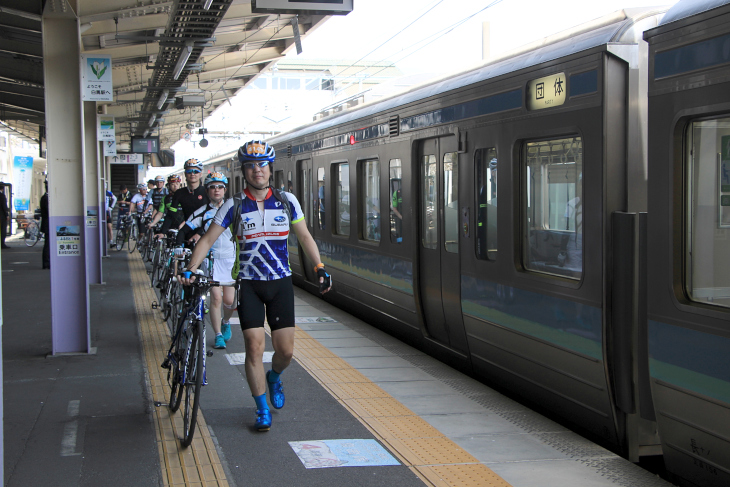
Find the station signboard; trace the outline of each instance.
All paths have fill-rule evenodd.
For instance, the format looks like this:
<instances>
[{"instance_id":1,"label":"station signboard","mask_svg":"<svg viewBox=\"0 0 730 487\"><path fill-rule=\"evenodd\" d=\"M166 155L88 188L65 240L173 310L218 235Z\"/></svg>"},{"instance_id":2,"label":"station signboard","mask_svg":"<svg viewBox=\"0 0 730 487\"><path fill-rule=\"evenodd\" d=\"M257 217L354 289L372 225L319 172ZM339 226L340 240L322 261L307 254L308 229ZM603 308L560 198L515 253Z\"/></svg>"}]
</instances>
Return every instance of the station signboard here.
<instances>
[{"instance_id":1,"label":"station signboard","mask_svg":"<svg viewBox=\"0 0 730 487\"><path fill-rule=\"evenodd\" d=\"M353 4L354 0L251 0L251 9L253 13L290 14L307 14L330 15L346 15L353 10Z\"/></svg>"},{"instance_id":2,"label":"station signboard","mask_svg":"<svg viewBox=\"0 0 730 487\"><path fill-rule=\"evenodd\" d=\"M528 110L536 110L555 107L565 104L566 98L566 78L564 73L556 73L556 74L534 80L528 82L527 97L527 106Z\"/></svg>"}]
</instances>

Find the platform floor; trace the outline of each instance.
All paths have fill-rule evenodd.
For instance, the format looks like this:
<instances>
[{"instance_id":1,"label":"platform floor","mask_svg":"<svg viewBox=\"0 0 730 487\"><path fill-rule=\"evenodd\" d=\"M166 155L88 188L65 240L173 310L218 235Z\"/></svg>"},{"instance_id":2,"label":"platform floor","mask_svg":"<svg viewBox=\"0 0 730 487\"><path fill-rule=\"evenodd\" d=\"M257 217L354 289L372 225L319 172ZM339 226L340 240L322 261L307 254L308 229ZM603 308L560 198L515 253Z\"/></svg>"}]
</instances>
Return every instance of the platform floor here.
<instances>
[{"instance_id":1,"label":"platform floor","mask_svg":"<svg viewBox=\"0 0 730 487\"><path fill-rule=\"evenodd\" d=\"M208 385L202 390L200 427L192 447L183 450L179 445L180 413L170 414L166 406L169 390L160 363L168 345L167 328L152 305L156 298L138 253L114 252L105 261L105 284L91 286L91 338L93 355L51 357L50 286L47 272L41 269L41 245L30 249L10 238L11 250L2 250L3 304L4 470L6 486L126 485L309 486L541 486L668 486L672 485L542 416L306 292L295 288L298 324L294 361L282 376L287 400L283 410L273 410L273 429L265 434L253 430L254 404L245 381L242 334L236 327L226 350L215 350L207 360ZM208 328L208 348L212 350L212 330Z\"/></svg>"}]
</instances>

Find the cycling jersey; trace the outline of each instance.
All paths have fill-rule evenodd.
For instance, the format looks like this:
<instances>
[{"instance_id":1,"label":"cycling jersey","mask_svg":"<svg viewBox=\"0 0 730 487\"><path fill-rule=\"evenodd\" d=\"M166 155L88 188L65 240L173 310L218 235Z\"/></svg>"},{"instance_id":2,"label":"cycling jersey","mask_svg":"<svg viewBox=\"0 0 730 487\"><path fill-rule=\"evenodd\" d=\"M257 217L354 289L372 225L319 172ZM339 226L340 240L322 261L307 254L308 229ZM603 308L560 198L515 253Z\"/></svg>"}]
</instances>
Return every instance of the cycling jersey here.
<instances>
[{"instance_id":1,"label":"cycling jersey","mask_svg":"<svg viewBox=\"0 0 730 487\"><path fill-rule=\"evenodd\" d=\"M163 188L159 189L155 188L150 192L153 206L153 208L159 208L160 204L164 198L168 193L167 188Z\"/></svg>"},{"instance_id":2,"label":"cycling jersey","mask_svg":"<svg viewBox=\"0 0 730 487\"><path fill-rule=\"evenodd\" d=\"M133 196L131 200L131 204L136 207L138 215L144 213L148 206L149 202L146 196L144 196L138 193Z\"/></svg>"},{"instance_id":3,"label":"cycling jersey","mask_svg":"<svg viewBox=\"0 0 730 487\"><path fill-rule=\"evenodd\" d=\"M194 211L205 205L209 202L205 188L201 184L192 193L187 187L178 189L174 194L166 215L165 221L162 228L162 233L166 233L171 227L174 221L183 221L174 217L170 218L168 217L178 214L181 210L183 214L183 219L187 220Z\"/></svg>"},{"instance_id":4,"label":"cycling jersey","mask_svg":"<svg viewBox=\"0 0 730 487\"><path fill-rule=\"evenodd\" d=\"M212 206L210 203L205 206L198 209L190 216L182 230L185 241L195 234L203 235L208 229L218 211L218 207ZM211 250L213 259L235 259L235 246L231 239L231 232L227 228L211 247ZM228 276L230 276L232 270L228 269Z\"/></svg>"},{"instance_id":5,"label":"cycling jersey","mask_svg":"<svg viewBox=\"0 0 730 487\"><path fill-rule=\"evenodd\" d=\"M240 251L240 267L239 278L250 280L276 280L292 275L289 265L287 243L290 227L287 214L270 188L265 199L263 212L259 211L256 199L245 189L241 203L241 217L239 227L236 232ZM230 198L222 205L213 221L224 228L229 228L233 220L234 206L234 198ZM300 203L292 193L284 193L289 202L291 213L292 223L296 223L304 219Z\"/></svg>"},{"instance_id":6,"label":"cycling jersey","mask_svg":"<svg viewBox=\"0 0 730 487\"><path fill-rule=\"evenodd\" d=\"M124 193L120 193L118 200L118 202L129 202L132 198L131 193L128 191ZM129 206L127 205L120 205L119 208L119 213L127 213L129 210Z\"/></svg>"}]
</instances>

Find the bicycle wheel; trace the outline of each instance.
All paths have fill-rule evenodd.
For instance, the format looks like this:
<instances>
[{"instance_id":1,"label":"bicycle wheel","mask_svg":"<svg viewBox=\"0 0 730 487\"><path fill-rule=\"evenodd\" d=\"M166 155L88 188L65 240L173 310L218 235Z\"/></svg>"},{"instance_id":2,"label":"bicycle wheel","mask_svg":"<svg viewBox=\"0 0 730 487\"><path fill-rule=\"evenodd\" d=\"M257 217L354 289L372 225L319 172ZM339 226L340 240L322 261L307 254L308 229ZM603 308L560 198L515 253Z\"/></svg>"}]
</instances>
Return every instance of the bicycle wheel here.
<instances>
[{"instance_id":1,"label":"bicycle wheel","mask_svg":"<svg viewBox=\"0 0 730 487\"><path fill-rule=\"evenodd\" d=\"M132 220L129 225L128 240L128 247L129 253L133 253L136 248L139 237L139 229L136 221Z\"/></svg>"},{"instance_id":2,"label":"bicycle wheel","mask_svg":"<svg viewBox=\"0 0 730 487\"><path fill-rule=\"evenodd\" d=\"M40 231L38 225L35 221L30 221L27 226L25 230L25 244L29 247L33 247L37 243L39 239Z\"/></svg>"},{"instance_id":3,"label":"bicycle wheel","mask_svg":"<svg viewBox=\"0 0 730 487\"><path fill-rule=\"evenodd\" d=\"M152 252L152 268L150 276L151 283L150 286L154 288L155 284L159 281L159 276L158 274L161 268L160 257L161 252L160 249L160 244L154 246L154 250Z\"/></svg>"},{"instance_id":4,"label":"bicycle wheel","mask_svg":"<svg viewBox=\"0 0 730 487\"><path fill-rule=\"evenodd\" d=\"M169 407L170 411L174 413L178 410L181 403L184 388L185 372L185 361L188 343L188 337L181 333L172 352L173 358L170 369L168 371L168 381L170 384L170 394Z\"/></svg>"},{"instance_id":5,"label":"bicycle wheel","mask_svg":"<svg viewBox=\"0 0 730 487\"><path fill-rule=\"evenodd\" d=\"M192 325L192 332L188 344L185 368L185 403L183 415L183 431L184 435L181 441L182 446L186 447L191 444L194 434L199 406L200 392L202 386L205 366L204 360L205 350L203 327L203 322L196 320Z\"/></svg>"},{"instance_id":6,"label":"bicycle wheel","mask_svg":"<svg viewBox=\"0 0 730 487\"><path fill-rule=\"evenodd\" d=\"M126 234L126 230L123 226L119 226L117 229L115 245L115 247L117 251L121 251L124 245L125 241Z\"/></svg>"}]
</instances>

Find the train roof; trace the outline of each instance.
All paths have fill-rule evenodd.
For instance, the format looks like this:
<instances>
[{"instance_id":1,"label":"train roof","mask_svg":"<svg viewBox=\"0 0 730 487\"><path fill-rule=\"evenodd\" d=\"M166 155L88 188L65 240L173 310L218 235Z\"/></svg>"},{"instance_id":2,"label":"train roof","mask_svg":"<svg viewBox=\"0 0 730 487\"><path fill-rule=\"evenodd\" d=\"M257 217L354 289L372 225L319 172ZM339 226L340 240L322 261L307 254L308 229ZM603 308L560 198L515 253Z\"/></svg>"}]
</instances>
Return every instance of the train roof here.
<instances>
[{"instance_id":1,"label":"train roof","mask_svg":"<svg viewBox=\"0 0 730 487\"><path fill-rule=\"evenodd\" d=\"M667 7L624 9L567 30L507 53L478 67L415 87L406 92L394 95L388 98L372 102L272 137L268 142L274 144L283 140L302 136L380 113L404 105L438 95L482 81L534 66L569 55L610 44L636 44L641 37L642 32L637 32L642 20L657 16L667 11Z\"/></svg>"},{"instance_id":2,"label":"train roof","mask_svg":"<svg viewBox=\"0 0 730 487\"><path fill-rule=\"evenodd\" d=\"M730 3L730 0L681 0L668 10L660 23L660 26L675 22L700 13L705 12Z\"/></svg>"}]
</instances>

